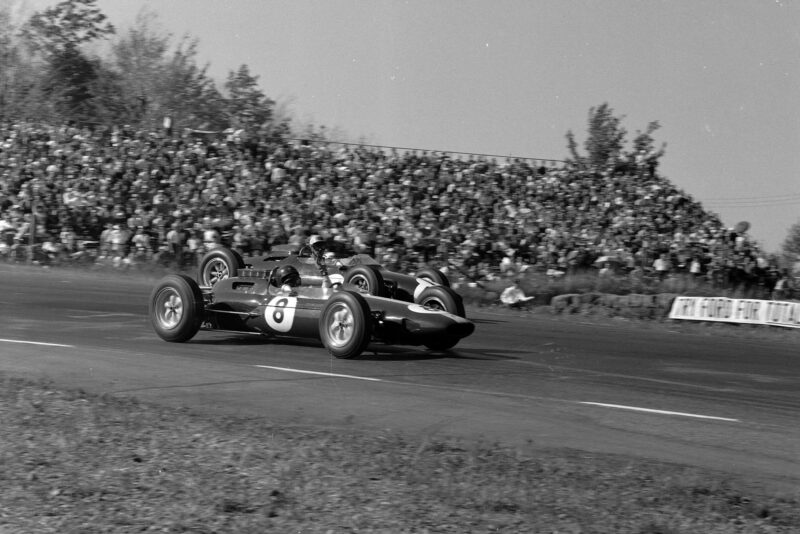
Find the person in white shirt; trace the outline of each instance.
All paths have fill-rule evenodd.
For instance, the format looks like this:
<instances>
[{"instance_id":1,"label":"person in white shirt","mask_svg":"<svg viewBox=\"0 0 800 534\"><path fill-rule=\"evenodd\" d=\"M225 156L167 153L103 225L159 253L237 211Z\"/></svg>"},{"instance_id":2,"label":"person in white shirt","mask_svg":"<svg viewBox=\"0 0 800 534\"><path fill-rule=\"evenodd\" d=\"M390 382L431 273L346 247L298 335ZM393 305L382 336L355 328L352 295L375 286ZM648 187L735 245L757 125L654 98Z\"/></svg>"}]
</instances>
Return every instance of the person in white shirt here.
<instances>
[{"instance_id":1,"label":"person in white shirt","mask_svg":"<svg viewBox=\"0 0 800 534\"><path fill-rule=\"evenodd\" d=\"M656 274L659 278L663 280L668 274L671 269L671 263L666 253L661 253L658 258L655 259L652 266Z\"/></svg>"},{"instance_id":2,"label":"person in white shirt","mask_svg":"<svg viewBox=\"0 0 800 534\"><path fill-rule=\"evenodd\" d=\"M526 305L527 303L535 298L534 296L526 296L523 290L521 289L519 280L514 280L514 283L510 286L503 290L500 296L500 302L509 307L518 308Z\"/></svg>"}]
</instances>

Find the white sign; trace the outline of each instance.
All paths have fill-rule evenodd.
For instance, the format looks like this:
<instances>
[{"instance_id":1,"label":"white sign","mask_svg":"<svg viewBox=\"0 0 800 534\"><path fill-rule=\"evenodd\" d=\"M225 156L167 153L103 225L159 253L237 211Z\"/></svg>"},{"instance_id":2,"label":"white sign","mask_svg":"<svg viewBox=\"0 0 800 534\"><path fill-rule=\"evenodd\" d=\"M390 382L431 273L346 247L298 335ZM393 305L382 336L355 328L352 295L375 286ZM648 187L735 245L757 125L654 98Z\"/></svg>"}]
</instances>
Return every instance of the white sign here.
<instances>
[{"instance_id":1,"label":"white sign","mask_svg":"<svg viewBox=\"0 0 800 534\"><path fill-rule=\"evenodd\" d=\"M677 297L673 304L668 318L675 319L769 325L796 328L800 328L800 303L796 302L746 299L733 299L721 297Z\"/></svg>"}]
</instances>

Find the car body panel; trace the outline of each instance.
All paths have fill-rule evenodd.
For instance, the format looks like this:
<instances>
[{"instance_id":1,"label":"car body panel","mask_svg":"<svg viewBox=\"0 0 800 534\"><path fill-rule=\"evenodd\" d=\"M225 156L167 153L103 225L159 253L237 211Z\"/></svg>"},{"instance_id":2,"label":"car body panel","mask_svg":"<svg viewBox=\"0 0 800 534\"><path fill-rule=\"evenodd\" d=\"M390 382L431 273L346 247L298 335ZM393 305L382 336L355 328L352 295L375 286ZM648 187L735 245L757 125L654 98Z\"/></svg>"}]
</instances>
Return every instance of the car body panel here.
<instances>
[{"instance_id":1,"label":"car body panel","mask_svg":"<svg viewBox=\"0 0 800 534\"><path fill-rule=\"evenodd\" d=\"M201 287L205 301L203 323L205 329L228 330L259 333L265 335L320 339L319 326L320 316L330 297L340 291L353 291L352 287L333 288L329 284L317 286L304 285L287 292L270 283L274 270L244 269L239 272L245 275L222 280L212 287ZM474 324L465 318L442 311L429 308L411 302L359 293L369 306L372 336L373 341L391 344L416 345L425 345L442 336L458 340L473 334Z\"/></svg>"},{"instance_id":2,"label":"car body panel","mask_svg":"<svg viewBox=\"0 0 800 534\"><path fill-rule=\"evenodd\" d=\"M425 288L436 284L428 280L407 274L389 270L367 254L360 254L350 253L347 248L343 247L334 251L327 252L325 256L325 265L329 273L330 279L333 283L342 283L348 270L359 265L367 266L378 271L382 275L386 288L385 294L393 299L409 302L413 302ZM310 255L301 254L303 247L292 245L284 245L276 247L263 256L247 260L247 268L262 270L269 270L285 265L290 265L296 268L299 272L304 285L317 286L322 285L324 279L314 258Z\"/></svg>"}]
</instances>

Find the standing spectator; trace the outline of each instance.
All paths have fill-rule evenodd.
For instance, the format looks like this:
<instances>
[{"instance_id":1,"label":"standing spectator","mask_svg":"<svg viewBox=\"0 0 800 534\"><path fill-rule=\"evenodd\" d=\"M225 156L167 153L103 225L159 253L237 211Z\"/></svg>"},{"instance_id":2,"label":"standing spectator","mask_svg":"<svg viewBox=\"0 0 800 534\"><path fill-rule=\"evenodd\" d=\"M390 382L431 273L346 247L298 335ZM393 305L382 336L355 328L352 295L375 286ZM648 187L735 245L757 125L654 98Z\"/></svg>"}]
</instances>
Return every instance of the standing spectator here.
<instances>
[{"instance_id":1,"label":"standing spectator","mask_svg":"<svg viewBox=\"0 0 800 534\"><path fill-rule=\"evenodd\" d=\"M703 266L700 258L696 253L692 258L689 265L689 271L693 278L696 280L702 277L703 273Z\"/></svg>"},{"instance_id":2,"label":"standing spectator","mask_svg":"<svg viewBox=\"0 0 800 534\"><path fill-rule=\"evenodd\" d=\"M602 278L608 278L612 277L615 273L612 263L607 261L603 263L603 265L597 274Z\"/></svg>"},{"instance_id":3,"label":"standing spectator","mask_svg":"<svg viewBox=\"0 0 800 534\"><path fill-rule=\"evenodd\" d=\"M130 238L130 234L127 229L121 225L117 224L118 225L113 225L108 237L110 244L110 254L115 261L119 261L127 255L128 251L128 245Z\"/></svg>"},{"instance_id":4,"label":"standing spectator","mask_svg":"<svg viewBox=\"0 0 800 534\"><path fill-rule=\"evenodd\" d=\"M192 262L192 267L198 265L203 249L203 244L198 232L193 230L188 232L188 236L186 242L186 249L191 262Z\"/></svg>"},{"instance_id":5,"label":"standing spectator","mask_svg":"<svg viewBox=\"0 0 800 534\"><path fill-rule=\"evenodd\" d=\"M77 236L73 229L71 225L64 225L59 235L59 239L62 246L65 254L69 255L73 253L77 250Z\"/></svg>"},{"instance_id":6,"label":"standing spectator","mask_svg":"<svg viewBox=\"0 0 800 534\"><path fill-rule=\"evenodd\" d=\"M653 262L652 266L657 276L660 280L664 280L669 273L671 269L671 263L667 254L665 253L660 253L658 257Z\"/></svg>"},{"instance_id":7,"label":"standing spectator","mask_svg":"<svg viewBox=\"0 0 800 534\"><path fill-rule=\"evenodd\" d=\"M792 278L789 274L788 269L783 269L780 274L778 279L776 282L771 296L772 300L780 300L789 299L793 297L794 284Z\"/></svg>"},{"instance_id":8,"label":"standing spectator","mask_svg":"<svg viewBox=\"0 0 800 534\"><path fill-rule=\"evenodd\" d=\"M150 242L150 238L145 232L143 227L139 226L131 239L131 243L133 250L134 258L138 261L146 261L151 257L152 251Z\"/></svg>"},{"instance_id":9,"label":"standing spectator","mask_svg":"<svg viewBox=\"0 0 800 534\"><path fill-rule=\"evenodd\" d=\"M110 254L111 250L111 233L114 226L110 223L106 223L99 237L99 254L100 258L105 258Z\"/></svg>"},{"instance_id":10,"label":"standing spectator","mask_svg":"<svg viewBox=\"0 0 800 534\"><path fill-rule=\"evenodd\" d=\"M183 263L184 241L184 234L179 223L174 222L166 235L166 241L169 252L173 255L176 265L180 268Z\"/></svg>"},{"instance_id":11,"label":"standing spectator","mask_svg":"<svg viewBox=\"0 0 800 534\"><path fill-rule=\"evenodd\" d=\"M221 240L219 232L212 226L210 219L206 219L203 223L202 240L206 251L212 250L220 245Z\"/></svg>"}]
</instances>

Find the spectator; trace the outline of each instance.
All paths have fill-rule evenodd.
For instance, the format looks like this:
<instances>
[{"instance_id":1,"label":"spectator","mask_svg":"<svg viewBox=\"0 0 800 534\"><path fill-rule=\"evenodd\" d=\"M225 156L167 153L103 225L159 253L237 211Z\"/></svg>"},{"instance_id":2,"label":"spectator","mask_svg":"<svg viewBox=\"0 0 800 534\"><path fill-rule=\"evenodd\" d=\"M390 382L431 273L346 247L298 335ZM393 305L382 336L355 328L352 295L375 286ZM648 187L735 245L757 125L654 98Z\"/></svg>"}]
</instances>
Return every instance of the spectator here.
<instances>
[{"instance_id":1,"label":"spectator","mask_svg":"<svg viewBox=\"0 0 800 534\"><path fill-rule=\"evenodd\" d=\"M403 266L422 261L439 261L468 276L492 278L502 271L516 277L521 266L544 273L598 272L593 259L613 252L628 271L637 266L655 270L660 278L681 268L696 277L693 254L701 250L701 262L712 279L745 287L762 285L767 271L763 258L744 233L729 230L691 198L657 174L652 154L627 154L619 161L630 162L605 171L587 173L569 165L512 159L503 161L470 155L454 157L429 152L405 151L312 142L302 144L255 138L257 149L246 150L241 132L195 139L191 134L172 137L126 128L88 130L67 125L0 122L0 217L6 228L6 249L23 251L32 231L39 241L68 225L73 227L75 243L99 241L103 255L111 253L110 235L114 225L137 230L136 234L150 237L150 251L177 250L170 229L177 223L182 230L196 230L205 250L224 244L253 252L323 231L339 239L349 239L363 252ZM672 250L675 257L657 268L663 250ZM29 214L33 205L42 207L33 229ZM726 265L722 260L735 251L740 259Z\"/></svg>"},{"instance_id":2,"label":"spectator","mask_svg":"<svg viewBox=\"0 0 800 534\"><path fill-rule=\"evenodd\" d=\"M658 257L654 261L652 266L657 276L660 280L664 280L671 270L672 269L672 265L667 254L665 253L660 253Z\"/></svg>"},{"instance_id":3,"label":"spectator","mask_svg":"<svg viewBox=\"0 0 800 534\"><path fill-rule=\"evenodd\" d=\"M526 296L524 292L521 288L519 279L515 279L512 285L504 289L500 296L501 303L510 308L519 308L527 305L536 297L530 296Z\"/></svg>"},{"instance_id":4,"label":"spectator","mask_svg":"<svg viewBox=\"0 0 800 534\"><path fill-rule=\"evenodd\" d=\"M598 275L603 278L607 278L611 277L615 274L614 269L611 262L606 261L603 264L602 268L599 270Z\"/></svg>"},{"instance_id":5,"label":"spectator","mask_svg":"<svg viewBox=\"0 0 800 534\"><path fill-rule=\"evenodd\" d=\"M180 224L176 222L173 222L170 229L166 234L166 240L169 252L172 254L176 263L180 267L182 264L182 258L184 250L184 234Z\"/></svg>"},{"instance_id":6,"label":"spectator","mask_svg":"<svg viewBox=\"0 0 800 534\"><path fill-rule=\"evenodd\" d=\"M792 278L789 274L788 269L783 269L780 273L779 277L774 286L771 297L772 300L782 300L791 299L794 295L794 283Z\"/></svg>"},{"instance_id":7,"label":"spectator","mask_svg":"<svg viewBox=\"0 0 800 534\"><path fill-rule=\"evenodd\" d=\"M114 224L107 236L107 238L110 244L110 253L112 257L117 260L120 260L128 255L128 246L131 236L127 228L118 224Z\"/></svg>"},{"instance_id":8,"label":"spectator","mask_svg":"<svg viewBox=\"0 0 800 534\"><path fill-rule=\"evenodd\" d=\"M138 226L135 232L131 239L131 244L134 256L137 261L146 261L152 256L152 248L150 242L150 237L145 232L143 226Z\"/></svg>"},{"instance_id":9,"label":"spectator","mask_svg":"<svg viewBox=\"0 0 800 534\"><path fill-rule=\"evenodd\" d=\"M210 218L205 218L203 225L203 243L206 251L211 250L219 246L221 242L220 234L212 225Z\"/></svg>"}]
</instances>

